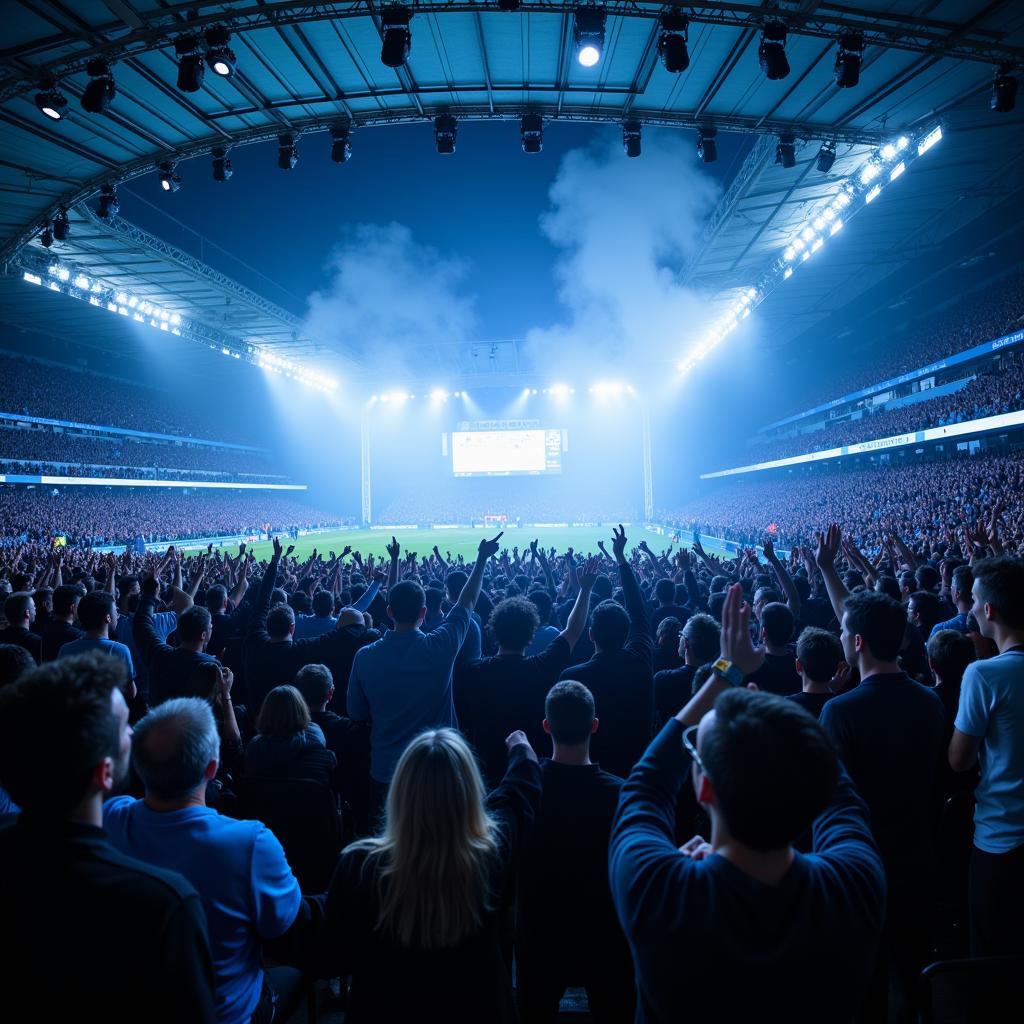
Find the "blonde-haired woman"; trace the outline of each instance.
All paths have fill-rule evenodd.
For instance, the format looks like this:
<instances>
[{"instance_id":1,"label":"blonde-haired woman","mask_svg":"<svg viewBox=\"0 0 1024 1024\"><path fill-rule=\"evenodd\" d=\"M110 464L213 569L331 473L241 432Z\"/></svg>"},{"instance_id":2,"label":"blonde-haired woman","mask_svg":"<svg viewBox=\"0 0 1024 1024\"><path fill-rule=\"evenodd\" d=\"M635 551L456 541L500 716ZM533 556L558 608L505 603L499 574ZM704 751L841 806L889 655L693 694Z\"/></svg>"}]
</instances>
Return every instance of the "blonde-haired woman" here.
<instances>
[{"instance_id":1,"label":"blonde-haired woman","mask_svg":"<svg viewBox=\"0 0 1024 1024\"><path fill-rule=\"evenodd\" d=\"M332 972L352 976L348 1023L409 1021L425 1014L450 1022L503 1022L517 1019L510 980L499 940L500 907L514 858L539 805L542 778L536 756L522 731L507 737L508 768L500 786L486 797L477 763L465 739L453 729L433 729L413 738L399 761L388 792L382 835L350 845L341 855L325 901Z\"/></svg>"}]
</instances>

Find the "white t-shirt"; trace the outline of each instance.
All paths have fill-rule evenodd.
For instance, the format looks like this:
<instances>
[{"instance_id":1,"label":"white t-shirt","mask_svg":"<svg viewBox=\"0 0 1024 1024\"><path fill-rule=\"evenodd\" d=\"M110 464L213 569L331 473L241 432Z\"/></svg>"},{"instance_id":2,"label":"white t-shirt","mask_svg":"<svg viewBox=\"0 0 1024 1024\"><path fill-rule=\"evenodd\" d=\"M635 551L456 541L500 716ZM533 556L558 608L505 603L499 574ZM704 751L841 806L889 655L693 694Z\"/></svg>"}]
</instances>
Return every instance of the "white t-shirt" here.
<instances>
[{"instance_id":1,"label":"white t-shirt","mask_svg":"<svg viewBox=\"0 0 1024 1024\"><path fill-rule=\"evenodd\" d=\"M996 657L971 663L964 674L955 728L966 734L983 738L980 754L981 768L980 780L976 790L975 831L974 843L981 851L997 854L1009 852L1024 844L1024 650L1012 650Z\"/></svg>"}]
</instances>

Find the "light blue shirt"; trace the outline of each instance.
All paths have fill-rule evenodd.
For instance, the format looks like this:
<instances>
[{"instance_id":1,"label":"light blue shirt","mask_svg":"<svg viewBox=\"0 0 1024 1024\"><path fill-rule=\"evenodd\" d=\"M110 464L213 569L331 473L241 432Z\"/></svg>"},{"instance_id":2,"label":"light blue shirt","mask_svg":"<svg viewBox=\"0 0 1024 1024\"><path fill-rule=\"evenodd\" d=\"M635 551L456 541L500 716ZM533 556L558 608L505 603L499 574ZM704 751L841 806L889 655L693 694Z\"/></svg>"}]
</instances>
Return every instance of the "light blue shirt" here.
<instances>
[{"instance_id":1,"label":"light blue shirt","mask_svg":"<svg viewBox=\"0 0 1024 1024\"><path fill-rule=\"evenodd\" d=\"M417 630L400 633L389 631L379 640L360 649L355 655L348 684L347 713L354 720L371 722L371 776L380 783L389 782L399 759L410 740L426 728L457 727L452 690L452 671L455 660L470 627L469 613L459 605L449 611L444 621L428 633Z\"/></svg>"},{"instance_id":2,"label":"light blue shirt","mask_svg":"<svg viewBox=\"0 0 1024 1024\"><path fill-rule=\"evenodd\" d=\"M549 625L541 625L536 631L532 640L526 651L526 656L531 656L539 654L546 650L550 645L560 634L560 630L553 626Z\"/></svg>"},{"instance_id":3,"label":"light blue shirt","mask_svg":"<svg viewBox=\"0 0 1024 1024\"><path fill-rule=\"evenodd\" d=\"M301 891L278 840L261 822L230 819L207 807L192 807L170 812L156 812L132 797L117 797L104 804L103 826L115 848L142 861L182 874L198 892L205 911L215 975L217 1020L223 1024L247 1024L258 1004L263 982L261 941L277 938L292 925L301 904Z\"/></svg>"},{"instance_id":4,"label":"light blue shirt","mask_svg":"<svg viewBox=\"0 0 1024 1024\"><path fill-rule=\"evenodd\" d=\"M295 628L294 639L316 638L336 628L337 618L330 616L302 615L297 618Z\"/></svg>"},{"instance_id":5,"label":"light blue shirt","mask_svg":"<svg viewBox=\"0 0 1024 1024\"><path fill-rule=\"evenodd\" d=\"M148 669L135 643L133 631L134 612L119 612L115 635L117 641L127 647L137 668L136 675L139 692L147 697L150 689L150 678ZM154 629L161 641L166 642L168 636L177 628L177 616L174 611L154 613L153 618Z\"/></svg>"},{"instance_id":6,"label":"light blue shirt","mask_svg":"<svg viewBox=\"0 0 1024 1024\"><path fill-rule=\"evenodd\" d=\"M92 639L85 637L81 637L62 646L58 653L58 659L88 653L97 650L118 658L124 662L129 680L135 679L135 670L131 652L127 646L118 642L103 638Z\"/></svg>"},{"instance_id":7,"label":"light blue shirt","mask_svg":"<svg viewBox=\"0 0 1024 1024\"><path fill-rule=\"evenodd\" d=\"M1024 844L1024 651L1017 650L970 664L964 674L955 726L961 732L982 739L980 754L981 771L976 793L974 845L984 852L999 854L1011 851Z\"/></svg>"}]
</instances>

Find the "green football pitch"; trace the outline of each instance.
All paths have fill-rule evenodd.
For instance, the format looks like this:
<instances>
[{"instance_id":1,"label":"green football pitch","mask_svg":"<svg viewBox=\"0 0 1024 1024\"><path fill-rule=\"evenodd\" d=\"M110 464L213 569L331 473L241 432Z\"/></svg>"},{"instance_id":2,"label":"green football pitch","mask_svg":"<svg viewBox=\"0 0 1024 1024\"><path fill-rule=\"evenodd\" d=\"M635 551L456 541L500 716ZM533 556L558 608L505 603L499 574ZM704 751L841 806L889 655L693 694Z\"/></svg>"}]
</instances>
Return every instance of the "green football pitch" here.
<instances>
[{"instance_id":1,"label":"green football pitch","mask_svg":"<svg viewBox=\"0 0 1024 1024\"><path fill-rule=\"evenodd\" d=\"M295 543L294 556L304 560L315 548L327 558L330 551L340 552L347 544L364 555L386 558L385 547L393 534L401 544L403 553L413 551L423 556L429 554L436 543L442 555L471 557L476 552L481 539L495 534L481 529L427 529L391 531L392 530L344 530L300 536L294 543L282 539L283 544ZM545 548L554 547L563 553L569 546L579 553L598 553L597 542L602 539L611 552L611 526L606 527L551 527L545 528L513 527L506 530L500 543L510 551L516 545L522 552L534 538ZM645 539L654 551L660 551L670 545L669 537L645 529L641 526L626 526L628 547L635 546ZM257 557L270 559L273 544L263 541L251 546Z\"/></svg>"}]
</instances>

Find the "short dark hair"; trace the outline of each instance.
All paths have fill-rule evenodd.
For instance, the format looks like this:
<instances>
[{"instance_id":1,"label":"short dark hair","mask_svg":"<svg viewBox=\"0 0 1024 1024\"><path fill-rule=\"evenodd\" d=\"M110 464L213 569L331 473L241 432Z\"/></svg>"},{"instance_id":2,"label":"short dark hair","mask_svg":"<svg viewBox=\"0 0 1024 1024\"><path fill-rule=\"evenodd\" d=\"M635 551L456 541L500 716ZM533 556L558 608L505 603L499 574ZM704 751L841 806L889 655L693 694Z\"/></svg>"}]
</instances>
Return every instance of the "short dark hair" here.
<instances>
[{"instance_id":1,"label":"short dark hair","mask_svg":"<svg viewBox=\"0 0 1024 1024\"><path fill-rule=\"evenodd\" d=\"M425 594L423 588L418 583L406 580L398 583L388 591L388 602L393 620L399 624L413 624L417 622L425 605Z\"/></svg>"},{"instance_id":2,"label":"short dark hair","mask_svg":"<svg viewBox=\"0 0 1024 1024\"><path fill-rule=\"evenodd\" d=\"M774 601L763 606L761 614L760 622L768 642L778 645L788 644L792 639L795 627L795 617L788 606L780 602Z\"/></svg>"},{"instance_id":3,"label":"short dark hair","mask_svg":"<svg viewBox=\"0 0 1024 1024\"><path fill-rule=\"evenodd\" d=\"M915 572L915 577L917 585L920 590L932 592L938 587L941 582L941 576L937 569L928 563L918 566Z\"/></svg>"},{"instance_id":4,"label":"short dark hair","mask_svg":"<svg viewBox=\"0 0 1024 1024\"><path fill-rule=\"evenodd\" d=\"M592 613L591 620L591 630L595 646L606 651L618 650L623 647L629 635L630 619L625 609L614 600L604 600L599 603Z\"/></svg>"},{"instance_id":5,"label":"short dark hair","mask_svg":"<svg viewBox=\"0 0 1024 1024\"><path fill-rule=\"evenodd\" d=\"M929 590L917 590L910 595L910 600L915 603L915 608L921 621L920 629L925 637L929 636L934 626L943 619L943 605L938 596Z\"/></svg>"},{"instance_id":6,"label":"short dark hair","mask_svg":"<svg viewBox=\"0 0 1024 1024\"><path fill-rule=\"evenodd\" d=\"M311 721L308 707L302 695L296 687L291 685L284 685L273 688L265 697L259 715L257 726L259 734L271 737L288 738L302 732L309 726Z\"/></svg>"},{"instance_id":7,"label":"short dark hair","mask_svg":"<svg viewBox=\"0 0 1024 1024\"><path fill-rule=\"evenodd\" d=\"M28 650L20 645L2 643L0 647L0 688L16 681L21 676L36 667L35 660Z\"/></svg>"},{"instance_id":8,"label":"short dark hair","mask_svg":"<svg viewBox=\"0 0 1024 1024\"><path fill-rule=\"evenodd\" d=\"M951 590L966 595L967 600L971 598L974 579L974 572L970 565L965 564L956 567L953 571L951 577Z\"/></svg>"},{"instance_id":9,"label":"short dark hair","mask_svg":"<svg viewBox=\"0 0 1024 1024\"><path fill-rule=\"evenodd\" d=\"M595 703L591 691L580 682L573 680L564 680L555 684L547 694L544 712L552 736L557 742L574 745L582 744L590 737L595 717Z\"/></svg>"},{"instance_id":10,"label":"short dark hair","mask_svg":"<svg viewBox=\"0 0 1024 1024\"><path fill-rule=\"evenodd\" d=\"M901 601L902 593L900 583L895 577L888 575L882 575L877 580L875 585L876 591L885 595L897 601Z\"/></svg>"},{"instance_id":11,"label":"short dark hair","mask_svg":"<svg viewBox=\"0 0 1024 1024\"><path fill-rule=\"evenodd\" d=\"M66 815L86 795L95 766L105 757L118 758L120 743L118 720L111 706L112 691L126 682L123 662L97 652L53 661L22 675L18 680L0 691L0 782L20 807L52 816ZM45 725L47 743L40 742L39 729Z\"/></svg>"},{"instance_id":12,"label":"short dark hair","mask_svg":"<svg viewBox=\"0 0 1024 1024\"><path fill-rule=\"evenodd\" d=\"M272 639L279 639L286 637L295 623L295 614L293 609L285 603L274 604L268 612L266 623L267 632Z\"/></svg>"},{"instance_id":13,"label":"short dark hair","mask_svg":"<svg viewBox=\"0 0 1024 1024\"><path fill-rule=\"evenodd\" d=\"M547 591L535 588L527 594L527 598L533 603L537 610L539 619L541 624L548 624L551 614L553 602L551 596Z\"/></svg>"},{"instance_id":14,"label":"short dark hair","mask_svg":"<svg viewBox=\"0 0 1024 1024\"><path fill-rule=\"evenodd\" d=\"M39 606L52 608L53 594L53 589L49 587L41 587L33 590L32 595L38 608Z\"/></svg>"},{"instance_id":15,"label":"short dark hair","mask_svg":"<svg viewBox=\"0 0 1024 1024\"><path fill-rule=\"evenodd\" d=\"M656 639L660 642L671 633L677 637L682 628L682 624L678 618L674 616L665 616L659 623L656 629Z\"/></svg>"},{"instance_id":16,"label":"short dark hair","mask_svg":"<svg viewBox=\"0 0 1024 1024\"><path fill-rule=\"evenodd\" d=\"M702 664L716 660L720 652L721 646L721 633L719 624L712 616L701 613L689 617L682 629L682 635L694 661Z\"/></svg>"},{"instance_id":17,"label":"short dark hair","mask_svg":"<svg viewBox=\"0 0 1024 1024\"><path fill-rule=\"evenodd\" d=\"M674 582L667 578L660 578L655 585L655 595L659 601L665 604L674 602L676 593L676 587Z\"/></svg>"},{"instance_id":18,"label":"short dark hair","mask_svg":"<svg viewBox=\"0 0 1024 1024\"><path fill-rule=\"evenodd\" d=\"M997 556L981 559L973 564L974 579L982 602L994 608L1000 622L1011 628L1018 629L1024 626L1024 560L1008 556Z\"/></svg>"},{"instance_id":19,"label":"short dark hair","mask_svg":"<svg viewBox=\"0 0 1024 1024\"><path fill-rule=\"evenodd\" d=\"M725 590L710 593L707 603L709 616L720 623L722 616L723 608L727 595Z\"/></svg>"},{"instance_id":20,"label":"short dark hair","mask_svg":"<svg viewBox=\"0 0 1024 1024\"><path fill-rule=\"evenodd\" d=\"M708 680L714 673L713 665L709 664L703 664L696 669L691 683L691 697L696 695Z\"/></svg>"},{"instance_id":21,"label":"short dark hair","mask_svg":"<svg viewBox=\"0 0 1024 1024\"><path fill-rule=\"evenodd\" d=\"M53 600L53 612L55 616L65 616L69 614L75 609L75 605L85 596L87 590L80 584L62 584L55 589Z\"/></svg>"},{"instance_id":22,"label":"short dark hair","mask_svg":"<svg viewBox=\"0 0 1024 1024\"><path fill-rule=\"evenodd\" d=\"M716 794L718 808L733 838L757 851L782 849L798 837L826 807L839 780L839 764L835 749L816 720L790 699L738 687L720 694L715 704L715 719L703 735L700 752Z\"/></svg>"},{"instance_id":23,"label":"short dark hair","mask_svg":"<svg viewBox=\"0 0 1024 1024\"><path fill-rule=\"evenodd\" d=\"M953 629L945 629L937 631L930 636L926 645L928 657L933 669L944 682L953 684L961 681L967 666L976 660L976 652L973 641L965 634Z\"/></svg>"},{"instance_id":24,"label":"short dark hair","mask_svg":"<svg viewBox=\"0 0 1024 1024\"><path fill-rule=\"evenodd\" d=\"M32 593L22 591L13 593L7 597L4 603L4 612L6 617L9 622L17 621L22 619L28 614L29 606L29 602L34 600Z\"/></svg>"},{"instance_id":25,"label":"short dark hair","mask_svg":"<svg viewBox=\"0 0 1024 1024\"><path fill-rule=\"evenodd\" d=\"M314 614L318 616L329 617L332 615L334 608L334 597L331 592L324 590L319 590L313 595L312 604Z\"/></svg>"},{"instance_id":26,"label":"short dark hair","mask_svg":"<svg viewBox=\"0 0 1024 1024\"><path fill-rule=\"evenodd\" d=\"M844 659L844 651L839 638L829 631L816 627L808 626L803 629L797 641L796 655L808 677L815 683L828 683L835 675L839 665Z\"/></svg>"},{"instance_id":27,"label":"short dark hair","mask_svg":"<svg viewBox=\"0 0 1024 1024\"><path fill-rule=\"evenodd\" d=\"M222 611L227 600L228 594L226 587L221 584L213 584L206 590L205 601L206 608L213 612L218 613Z\"/></svg>"},{"instance_id":28,"label":"short dark hair","mask_svg":"<svg viewBox=\"0 0 1024 1024\"><path fill-rule=\"evenodd\" d=\"M300 693L311 711L318 709L327 701L330 691L334 684L332 674L329 668L322 664L312 663L302 667L296 675L294 686Z\"/></svg>"},{"instance_id":29,"label":"short dark hair","mask_svg":"<svg viewBox=\"0 0 1024 1024\"><path fill-rule=\"evenodd\" d=\"M453 570L448 573L445 584L449 598L456 601L468 579L468 574L462 570Z\"/></svg>"},{"instance_id":30,"label":"short dark hair","mask_svg":"<svg viewBox=\"0 0 1024 1024\"><path fill-rule=\"evenodd\" d=\"M488 621L488 626L500 646L510 650L520 650L528 646L540 624L538 613L535 605L529 599L522 597L509 597L498 603L493 610Z\"/></svg>"},{"instance_id":31,"label":"short dark hair","mask_svg":"<svg viewBox=\"0 0 1024 1024\"><path fill-rule=\"evenodd\" d=\"M438 612L441 608L445 596L442 590L428 585L424 592L424 602L427 609L428 613Z\"/></svg>"},{"instance_id":32,"label":"short dark hair","mask_svg":"<svg viewBox=\"0 0 1024 1024\"><path fill-rule=\"evenodd\" d=\"M882 661L895 661L902 646L907 625L906 611L902 604L884 594L868 591L850 594L845 603L845 614L848 632L862 636L874 657Z\"/></svg>"},{"instance_id":33,"label":"short dark hair","mask_svg":"<svg viewBox=\"0 0 1024 1024\"><path fill-rule=\"evenodd\" d=\"M106 617L116 615L116 603L112 594L106 591L94 590L85 595L80 601L78 607L78 618L84 629L88 631L100 629L103 625Z\"/></svg>"},{"instance_id":34,"label":"short dark hair","mask_svg":"<svg viewBox=\"0 0 1024 1024\"><path fill-rule=\"evenodd\" d=\"M606 575L599 575L596 580L592 591L595 596L604 599L611 598L613 591L612 581Z\"/></svg>"},{"instance_id":35,"label":"short dark hair","mask_svg":"<svg viewBox=\"0 0 1024 1024\"><path fill-rule=\"evenodd\" d=\"M308 614L312 608L311 600L306 592L300 590L288 595L286 603L298 614Z\"/></svg>"},{"instance_id":36,"label":"short dark hair","mask_svg":"<svg viewBox=\"0 0 1024 1024\"><path fill-rule=\"evenodd\" d=\"M194 605L177 616L177 629L179 640L185 643L194 643L200 640L204 632L208 634L212 631L212 617L210 611L205 607Z\"/></svg>"}]
</instances>

